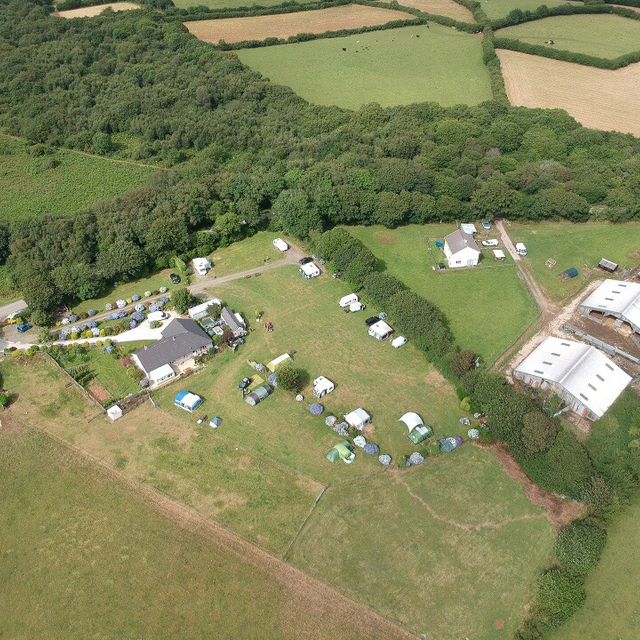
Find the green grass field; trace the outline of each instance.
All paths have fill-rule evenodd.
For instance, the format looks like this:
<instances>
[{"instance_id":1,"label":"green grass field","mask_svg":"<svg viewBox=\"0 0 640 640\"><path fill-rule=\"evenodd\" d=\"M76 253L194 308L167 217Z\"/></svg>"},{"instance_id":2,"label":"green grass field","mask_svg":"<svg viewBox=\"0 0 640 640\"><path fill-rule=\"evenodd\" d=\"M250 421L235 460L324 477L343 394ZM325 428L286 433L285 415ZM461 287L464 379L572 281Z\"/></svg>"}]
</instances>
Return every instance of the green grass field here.
<instances>
[{"instance_id":1,"label":"green grass field","mask_svg":"<svg viewBox=\"0 0 640 640\"><path fill-rule=\"evenodd\" d=\"M505 17L510 12L515 9L520 9L524 11L533 11L543 4L551 8L561 5L568 4L583 4L580 2L568 2L565 0L480 0L481 6L489 18L495 19Z\"/></svg>"},{"instance_id":2,"label":"green grass field","mask_svg":"<svg viewBox=\"0 0 640 640\"><path fill-rule=\"evenodd\" d=\"M612 59L640 49L640 21L625 18L613 15L573 15L569 16L555 16L501 29L496 32L496 36L518 40L531 44L544 45L547 40L554 40L553 49L565 50L603 58Z\"/></svg>"},{"instance_id":3,"label":"green grass field","mask_svg":"<svg viewBox=\"0 0 640 640\"><path fill-rule=\"evenodd\" d=\"M258 267L275 262L284 258L284 254L275 249L272 243L275 238L283 235L267 231L262 231L250 237L223 248L218 249L209 257L214 267L210 273L210 277L219 277Z\"/></svg>"},{"instance_id":4,"label":"green grass field","mask_svg":"<svg viewBox=\"0 0 640 640\"><path fill-rule=\"evenodd\" d=\"M530 224L513 223L508 228L509 234L514 242L523 241L527 247L528 253L526 261L539 283L553 300L562 301L578 293L590 279L607 277L606 273L596 268L598 263L603 257L619 263L621 267L636 267L640 262L640 223L612 224L598 223L575 224L538 222ZM578 268L580 275L571 281L562 281L559 276L565 270L572 267ZM556 260L556 264L551 269L545 265L548 259Z\"/></svg>"},{"instance_id":5,"label":"green grass field","mask_svg":"<svg viewBox=\"0 0 640 640\"><path fill-rule=\"evenodd\" d=\"M329 633L338 640L399 639L388 627L380 628L353 619L292 584L246 555L213 537L206 538L164 517L118 482L95 471L73 453L41 434L14 428L10 431L4 428L0 433L0 489L3 499L0 535L2 546L0 569L0 636L8 638L122 639L143 637L194 640L204 638L262 640L325 639Z\"/></svg>"},{"instance_id":6,"label":"green grass field","mask_svg":"<svg viewBox=\"0 0 640 640\"><path fill-rule=\"evenodd\" d=\"M39 217L49 213L71 215L88 207L100 200L114 196L142 183L153 173L155 169L139 165L90 156L75 152L58 149L42 156L34 156L29 153L27 144L0 134L0 221L26 220Z\"/></svg>"},{"instance_id":7,"label":"green grass field","mask_svg":"<svg viewBox=\"0 0 640 640\"><path fill-rule=\"evenodd\" d=\"M640 575L640 556L637 551L640 543L640 530L637 524L640 519L640 499L636 499L632 504L626 507L618 517L608 528L607 544L595 571L588 576L586 586L587 598L585 604L565 626L551 636L552 640L600 640L607 638L618 640L636 640L640 635L640 604L637 594L638 575Z\"/></svg>"},{"instance_id":8,"label":"green grass field","mask_svg":"<svg viewBox=\"0 0 640 640\"><path fill-rule=\"evenodd\" d=\"M268 7L284 4L285 0L174 0L174 5L179 8L187 8L199 6L204 6L212 9L235 8L259 6ZM298 4L306 4L315 0L294 0Z\"/></svg>"},{"instance_id":9,"label":"green grass field","mask_svg":"<svg viewBox=\"0 0 640 640\"><path fill-rule=\"evenodd\" d=\"M392 230L379 227L355 227L348 229L372 250L374 254L385 262L387 270L415 291L438 305L447 316L460 347L473 349L491 363L499 357L526 329L536 317L537 312L531 298L519 277L512 261L496 264L490 251L483 252L483 260L478 268L455 270L448 269L443 273L433 271L434 256L437 261L445 260L442 252L434 248L432 254L427 247L454 230L454 225L412 225ZM480 234L482 238L496 237L494 230Z\"/></svg>"},{"instance_id":10,"label":"green grass field","mask_svg":"<svg viewBox=\"0 0 640 640\"><path fill-rule=\"evenodd\" d=\"M311 102L355 109L372 101L387 106L429 101L434 101L446 106L457 104L473 105L492 98L488 73L482 62L480 38L432 23L430 27L422 26L363 33L341 38L321 39L309 42L242 50L237 52L240 60L275 83L289 86L297 93Z\"/></svg>"}]
</instances>

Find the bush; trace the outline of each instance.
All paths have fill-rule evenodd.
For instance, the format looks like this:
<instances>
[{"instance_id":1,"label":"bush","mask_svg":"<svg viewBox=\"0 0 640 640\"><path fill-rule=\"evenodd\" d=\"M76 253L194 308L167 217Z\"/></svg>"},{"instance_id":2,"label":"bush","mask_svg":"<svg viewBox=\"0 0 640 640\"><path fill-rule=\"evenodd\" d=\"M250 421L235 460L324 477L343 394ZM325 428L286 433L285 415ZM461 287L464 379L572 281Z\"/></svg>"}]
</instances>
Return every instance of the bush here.
<instances>
[{"instance_id":1,"label":"bush","mask_svg":"<svg viewBox=\"0 0 640 640\"><path fill-rule=\"evenodd\" d=\"M586 597L583 580L581 576L561 568L547 570L543 575L540 585L538 595L538 605L548 625L552 627L557 627L571 617L582 605Z\"/></svg>"},{"instance_id":2,"label":"bush","mask_svg":"<svg viewBox=\"0 0 640 640\"><path fill-rule=\"evenodd\" d=\"M525 415L523 421L522 440L526 455L531 456L541 453L552 446L560 428L557 422L550 418L540 411L535 411Z\"/></svg>"},{"instance_id":3,"label":"bush","mask_svg":"<svg viewBox=\"0 0 640 640\"><path fill-rule=\"evenodd\" d=\"M185 314L190 307L194 305L197 301L191 293L186 287L182 286L175 289L171 296L171 301L176 311L181 314Z\"/></svg>"},{"instance_id":4,"label":"bush","mask_svg":"<svg viewBox=\"0 0 640 640\"><path fill-rule=\"evenodd\" d=\"M474 370L477 357L476 353L470 349L465 349L456 354L453 364L453 372L457 377L461 378L468 372Z\"/></svg>"},{"instance_id":5,"label":"bush","mask_svg":"<svg viewBox=\"0 0 640 640\"><path fill-rule=\"evenodd\" d=\"M597 526L583 521L574 523L562 531L557 538L555 548L556 556L563 566L580 575L585 575L596 567L606 543L607 535L605 530Z\"/></svg>"},{"instance_id":6,"label":"bush","mask_svg":"<svg viewBox=\"0 0 640 640\"><path fill-rule=\"evenodd\" d=\"M308 373L303 369L292 364L286 364L277 370L278 387L290 392L297 393L304 387L308 380Z\"/></svg>"},{"instance_id":7,"label":"bush","mask_svg":"<svg viewBox=\"0 0 640 640\"><path fill-rule=\"evenodd\" d=\"M390 299L396 294L406 289L405 285L397 278L384 272L379 272L375 271L370 273L364 278L363 287L372 302L382 308L386 307Z\"/></svg>"}]
</instances>

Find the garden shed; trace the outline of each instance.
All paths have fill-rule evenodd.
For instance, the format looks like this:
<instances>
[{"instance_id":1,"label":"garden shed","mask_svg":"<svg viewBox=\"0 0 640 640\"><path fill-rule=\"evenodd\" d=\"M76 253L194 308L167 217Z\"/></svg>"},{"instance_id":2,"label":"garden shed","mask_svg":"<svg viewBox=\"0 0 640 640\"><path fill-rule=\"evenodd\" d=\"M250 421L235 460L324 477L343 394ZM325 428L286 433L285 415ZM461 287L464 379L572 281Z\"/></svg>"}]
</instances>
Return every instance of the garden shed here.
<instances>
[{"instance_id":1,"label":"garden shed","mask_svg":"<svg viewBox=\"0 0 640 640\"><path fill-rule=\"evenodd\" d=\"M123 416L122 409L117 405L112 405L107 411L107 415L112 422L116 421Z\"/></svg>"}]
</instances>

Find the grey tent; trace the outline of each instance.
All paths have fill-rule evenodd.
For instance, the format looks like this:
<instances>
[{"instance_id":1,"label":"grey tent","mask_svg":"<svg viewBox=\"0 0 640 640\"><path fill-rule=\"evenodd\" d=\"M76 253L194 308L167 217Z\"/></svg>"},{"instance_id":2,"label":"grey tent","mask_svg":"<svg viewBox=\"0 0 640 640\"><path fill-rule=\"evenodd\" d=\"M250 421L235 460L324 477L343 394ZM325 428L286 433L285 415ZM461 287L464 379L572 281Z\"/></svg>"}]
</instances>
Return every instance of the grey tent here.
<instances>
[{"instance_id":1,"label":"grey tent","mask_svg":"<svg viewBox=\"0 0 640 640\"><path fill-rule=\"evenodd\" d=\"M254 406L261 402L265 399L271 394L273 390L271 386L265 383L255 388L254 390L245 397L245 401L251 406Z\"/></svg>"}]
</instances>

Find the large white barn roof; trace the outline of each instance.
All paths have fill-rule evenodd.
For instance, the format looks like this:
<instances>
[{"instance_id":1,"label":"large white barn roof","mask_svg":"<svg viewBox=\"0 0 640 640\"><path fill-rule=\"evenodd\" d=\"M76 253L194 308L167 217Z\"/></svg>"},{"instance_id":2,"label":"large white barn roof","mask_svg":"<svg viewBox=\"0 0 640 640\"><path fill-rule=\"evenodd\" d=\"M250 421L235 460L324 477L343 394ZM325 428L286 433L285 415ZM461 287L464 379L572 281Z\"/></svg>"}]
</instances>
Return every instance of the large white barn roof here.
<instances>
[{"instance_id":1,"label":"large white barn roof","mask_svg":"<svg viewBox=\"0 0 640 640\"><path fill-rule=\"evenodd\" d=\"M596 348L585 344L549 336L516 368L516 372L540 378L562 387L600 418L604 414L631 381L631 377L627 374Z\"/></svg>"},{"instance_id":2,"label":"large white barn roof","mask_svg":"<svg viewBox=\"0 0 640 640\"><path fill-rule=\"evenodd\" d=\"M612 279L607 279L586 299L581 303L582 307L606 313L615 314L631 324L636 328L640 328L640 283L624 282Z\"/></svg>"}]
</instances>

